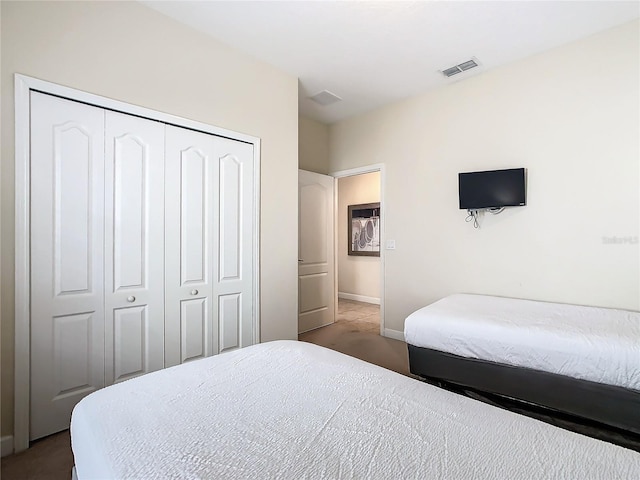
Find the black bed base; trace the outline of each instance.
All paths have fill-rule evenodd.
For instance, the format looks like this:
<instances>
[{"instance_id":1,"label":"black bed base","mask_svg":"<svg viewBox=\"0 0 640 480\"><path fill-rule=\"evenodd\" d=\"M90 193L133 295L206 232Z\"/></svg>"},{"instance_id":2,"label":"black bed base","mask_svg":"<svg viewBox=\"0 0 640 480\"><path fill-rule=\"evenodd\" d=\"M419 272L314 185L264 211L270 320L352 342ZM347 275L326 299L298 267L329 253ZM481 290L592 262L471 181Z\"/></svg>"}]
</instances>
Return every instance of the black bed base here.
<instances>
[{"instance_id":1,"label":"black bed base","mask_svg":"<svg viewBox=\"0 0 640 480\"><path fill-rule=\"evenodd\" d=\"M640 392L627 389L521 367L517 367L469 358L408 344L410 373L432 381L443 382L452 390L461 387L510 399L531 404L558 412L562 415L567 414L611 427L629 436L633 443L640 445Z\"/></svg>"}]
</instances>

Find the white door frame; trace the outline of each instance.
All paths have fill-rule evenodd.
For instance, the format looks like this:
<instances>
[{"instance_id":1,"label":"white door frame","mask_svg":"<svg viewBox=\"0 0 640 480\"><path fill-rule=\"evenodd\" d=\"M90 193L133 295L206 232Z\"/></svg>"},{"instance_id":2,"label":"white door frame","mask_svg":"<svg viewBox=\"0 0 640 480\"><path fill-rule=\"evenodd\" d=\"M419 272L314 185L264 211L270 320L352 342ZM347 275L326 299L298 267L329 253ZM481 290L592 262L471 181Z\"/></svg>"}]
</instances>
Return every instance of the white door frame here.
<instances>
[{"instance_id":1,"label":"white door frame","mask_svg":"<svg viewBox=\"0 0 640 480\"><path fill-rule=\"evenodd\" d=\"M253 189L255 217L254 221L253 250L253 306L253 335L254 343L259 343L260 339L259 269L260 207L260 138L232 131L165 113L133 105L19 74L15 74L15 275L15 332L14 411L14 452L19 452L29 448L30 404L30 259L29 251L30 229L30 91L34 90L107 109L113 110L252 144L254 148L254 163L255 173Z\"/></svg>"},{"instance_id":2,"label":"white door frame","mask_svg":"<svg viewBox=\"0 0 640 480\"><path fill-rule=\"evenodd\" d=\"M383 163L379 163L330 173L330 175L336 178L340 178L376 172L380 172L380 200L381 206L380 233L380 332L381 336L402 340L404 341L404 337L402 333L394 330L385 329L385 277L384 273L385 267L385 225L386 221L385 186L385 167ZM338 269L338 256L336 253L336 272L336 276ZM336 188L336 197L338 193L338 188ZM339 288L336 281L336 289Z\"/></svg>"}]
</instances>

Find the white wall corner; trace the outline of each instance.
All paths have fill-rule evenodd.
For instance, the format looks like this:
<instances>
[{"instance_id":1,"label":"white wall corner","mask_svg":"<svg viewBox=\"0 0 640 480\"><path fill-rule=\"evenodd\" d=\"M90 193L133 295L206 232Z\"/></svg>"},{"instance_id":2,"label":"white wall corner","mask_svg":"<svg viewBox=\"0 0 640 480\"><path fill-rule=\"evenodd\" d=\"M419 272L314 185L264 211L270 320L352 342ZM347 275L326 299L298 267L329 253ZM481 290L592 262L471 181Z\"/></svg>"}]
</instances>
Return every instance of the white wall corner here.
<instances>
[{"instance_id":1,"label":"white wall corner","mask_svg":"<svg viewBox=\"0 0 640 480\"><path fill-rule=\"evenodd\" d=\"M405 340L404 333L401 331L390 329L386 329L385 327L384 331L383 336L397 340L399 340L404 342Z\"/></svg>"},{"instance_id":2,"label":"white wall corner","mask_svg":"<svg viewBox=\"0 0 640 480\"><path fill-rule=\"evenodd\" d=\"M13 452L13 436L4 436L0 438L1 446L1 457L4 457L12 454Z\"/></svg>"},{"instance_id":3,"label":"white wall corner","mask_svg":"<svg viewBox=\"0 0 640 480\"><path fill-rule=\"evenodd\" d=\"M380 298L364 296L362 295L353 294L341 292L338 292L338 298L356 301L380 305Z\"/></svg>"}]
</instances>

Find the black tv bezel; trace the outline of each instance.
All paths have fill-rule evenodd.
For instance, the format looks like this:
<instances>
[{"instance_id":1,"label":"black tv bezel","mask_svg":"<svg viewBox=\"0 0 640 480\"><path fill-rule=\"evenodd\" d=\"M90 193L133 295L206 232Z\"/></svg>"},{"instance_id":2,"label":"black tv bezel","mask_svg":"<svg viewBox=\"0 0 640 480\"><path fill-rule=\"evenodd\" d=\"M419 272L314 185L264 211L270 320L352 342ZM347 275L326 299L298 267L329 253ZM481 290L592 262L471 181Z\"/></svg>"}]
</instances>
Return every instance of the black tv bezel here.
<instances>
[{"instance_id":1,"label":"black tv bezel","mask_svg":"<svg viewBox=\"0 0 640 480\"><path fill-rule=\"evenodd\" d=\"M466 172L458 172L458 188L459 210L481 210L507 207L522 206L526 206L527 196L527 169L524 167L514 168ZM505 172L508 171L522 171L522 188L524 196L524 202L520 203L511 203L499 205L471 206L462 206L462 199L460 193L460 180L462 175L484 174L498 172Z\"/></svg>"}]
</instances>

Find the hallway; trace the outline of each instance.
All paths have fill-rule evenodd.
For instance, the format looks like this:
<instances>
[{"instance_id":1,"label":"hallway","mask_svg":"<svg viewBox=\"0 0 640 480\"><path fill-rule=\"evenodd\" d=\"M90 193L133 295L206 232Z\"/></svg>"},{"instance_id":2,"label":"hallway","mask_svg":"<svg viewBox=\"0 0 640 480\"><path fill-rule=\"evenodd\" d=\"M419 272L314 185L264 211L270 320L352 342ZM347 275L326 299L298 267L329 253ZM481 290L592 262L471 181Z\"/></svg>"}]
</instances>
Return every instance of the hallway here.
<instances>
[{"instance_id":1,"label":"hallway","mask_svg":"<svg viewBox=\"0 0 640 480\"><path fill-rule=\"evenodd\" d=\"M366 303L352 300L338 299L338 311L336 320L346 322L353 327L357 327L360 331L379 334L380 330L380 306L375 304Z\"/></svg>"}]
</instances>

